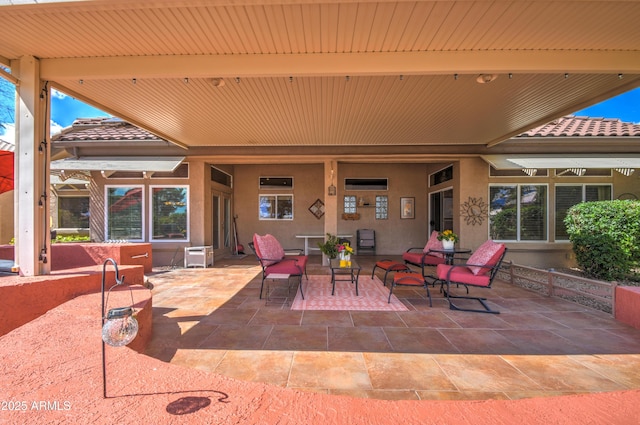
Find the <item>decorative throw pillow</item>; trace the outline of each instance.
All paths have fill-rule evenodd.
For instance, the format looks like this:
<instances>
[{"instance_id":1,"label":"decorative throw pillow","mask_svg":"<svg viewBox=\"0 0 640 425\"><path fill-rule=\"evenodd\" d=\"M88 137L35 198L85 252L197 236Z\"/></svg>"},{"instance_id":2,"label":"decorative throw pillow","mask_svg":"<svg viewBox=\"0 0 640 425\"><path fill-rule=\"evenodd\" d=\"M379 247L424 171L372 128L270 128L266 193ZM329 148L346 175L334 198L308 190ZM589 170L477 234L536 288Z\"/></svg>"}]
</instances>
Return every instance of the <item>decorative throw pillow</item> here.
<instances>
[{"instance_id":1,"label":"decorative throw pillow","mask_svg":"<svg viewBox=\"0 0 640 425\"><path fill-rule=\"evenodd\" d=\"M491 240L487 240L471 255L467 261L467 263L473 265L468 267L474 275L484 274L488 272L498 259L504 247L504 245L500 243L496 243ZM485 265L489 267L481 267Z\"/></svg>"},{"instance_id":2,"label":"decorative throw pillow","mask_svg":"<svg viewBox=\"0 0 640 425\"><path fill-rule=\"evenodd\" d=\"M439 249L439 250L443 249L442 241L438 240L438 232L434 230L432 233L423 250L424 253L428 253L432 256L443 258L445 254L434 252L428 252L434 249Z\"/></svg>"},{"instance_id":3,"label":"decorative throw pillow","mask_svg":"<svg viewBox=\"0 0 640 425\"><path fill-rule=\"evenodd\" d=\"M285 255L284 249L278 241L273 235L267 234L263 236L255 234L255 245L260 257L264 259L263 262L266 266L274 264L280 261Z\"/></svg>"}]
</instances>

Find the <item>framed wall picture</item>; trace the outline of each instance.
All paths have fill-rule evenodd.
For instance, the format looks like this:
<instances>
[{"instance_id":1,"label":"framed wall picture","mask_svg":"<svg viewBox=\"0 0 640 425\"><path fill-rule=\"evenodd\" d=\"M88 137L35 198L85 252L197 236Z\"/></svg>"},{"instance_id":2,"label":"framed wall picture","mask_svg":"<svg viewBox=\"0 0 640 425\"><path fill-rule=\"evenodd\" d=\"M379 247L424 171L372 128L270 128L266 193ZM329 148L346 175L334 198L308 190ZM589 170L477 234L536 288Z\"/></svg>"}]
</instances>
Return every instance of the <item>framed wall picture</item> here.
<instances>
[{"instance_id":1,"label":"framed wall picture","mask_svg":"<svg viewBox=\"0 0 640 425\"><path fill-rule=\"evenodd\" d=\"M400 199L401 215L400 219L415 219L415 197L402 197Z\"/></svg>"}]
</instances>

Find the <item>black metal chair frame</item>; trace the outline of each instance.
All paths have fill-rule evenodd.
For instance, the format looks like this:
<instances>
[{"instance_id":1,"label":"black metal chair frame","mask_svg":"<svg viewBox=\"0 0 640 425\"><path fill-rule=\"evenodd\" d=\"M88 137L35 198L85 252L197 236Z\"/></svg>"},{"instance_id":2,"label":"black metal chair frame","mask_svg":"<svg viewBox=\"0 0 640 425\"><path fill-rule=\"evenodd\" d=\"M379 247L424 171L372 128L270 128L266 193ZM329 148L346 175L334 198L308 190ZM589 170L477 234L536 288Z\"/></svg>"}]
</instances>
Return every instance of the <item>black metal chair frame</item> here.
<instances>
[{"instance_id":1,"label":"black metal chair frame","mask_svg":"<svg viewBox=\"0 0 640 425\"><path fill-rule=\"evenodd\" d=\"M451 284L461 285L465 286L468 295L470 286L480 288L490 289L495 277L499 271L504 258L507 252L507 248L505 247L503 252L496 263L492 266L488 265L481 265L465 263L452 265L448 271L446 280L440 279L439 278L434 281L434 286L436 281L440 281L442 290L447 298L451 310L475 312L484 313L499 314L499 311L491 309L489 305L486 302L487 299L483 297L463 296L457 296L451 295L450 290ZM456 268L463 267L475 267L490 268L489 275L489 281L488 285L478 285L457 281L451 281L451 272ZM460 307L453 302L452 299L461 299L476 300L482 305L483 309L469 309ZM446 283L446 290L443 288Z\"/></svg>"},{"instance_id":2,"label":"black metal chair frame","mask_svg":"<svg viewBox=\"0 0 640 425\"><path fill-rule=\"evenodd\" d=\"M382 285L386 287L386 283L387 277L390 272L403 271L410 271L410 268L403 264L390 259L381 259L376 262L372 270L371 280L373 279L375 274L376 268L380 268L385 271L384 280ZM385 268L378 265L378 263L386 261L390 263L389 267Z\"/></svg>"},{"instance_id":3,"label":"black metal chair frame","mask_svg":"<svg viewBox=\"0 0 640 425\"><path fill-rule=\"evenodd\" d=\"M405 264L412 265L421 269L422 275L433 279L437 279L437 277L429 274L425 274L425 267L435 267L438 265L425 264L425 257L429 256L431 251L424 252L421 258L421 262L420 264L406 260L404 260ZM415 250L419 250L422 252L423 248L419 247L408 248L406 252L410 252ZM435 286L435 282L434 280L433 286Z\"/></svg>"},{"instance_id":4,"label":"black metal chair frame","mask_svg":"<svg viewBox=\"0 0 640 425\"><path fill-rule=\"evenodd\" d=\"M394 286L410 286L412 287L423 286L426 290L429 301L430 307L432 307L432 300L430 292L428 285L429 284L425 276L422 276L422 280L415 276L420 274L416 272L409 272L412 274L409 276L404 276L397 279L394 278L390 284L390 290L388 299L388 303L390 303L391 298Z\"/></svg>"},{"instance_id":5,"label":"black metal chair frame","mask_svg":"<svg viewBox=\"0 0 640 425\"><path fill-rule=\"evenodd\" d=\"M295 258L274 259L260 258L257 253L254 245L253 241L248 243L248 245L259 262L261 266L262 270L262 278L259 298L262 299L263 290L265 281L268 277L266 270L271 265L265 265L263 261L272 261L280 263L286 261L294 262L294 266L301 272L294 274L289 274L292 276L299 276L299 285L302 298L304 300L304 295L302 285L302 277L303 275L308 279L306 268L303 271ZM299 249L285 249L285 252L294 253L298 253L299 255L303 255L303 250Z\"/></svg>"}]
</instances>

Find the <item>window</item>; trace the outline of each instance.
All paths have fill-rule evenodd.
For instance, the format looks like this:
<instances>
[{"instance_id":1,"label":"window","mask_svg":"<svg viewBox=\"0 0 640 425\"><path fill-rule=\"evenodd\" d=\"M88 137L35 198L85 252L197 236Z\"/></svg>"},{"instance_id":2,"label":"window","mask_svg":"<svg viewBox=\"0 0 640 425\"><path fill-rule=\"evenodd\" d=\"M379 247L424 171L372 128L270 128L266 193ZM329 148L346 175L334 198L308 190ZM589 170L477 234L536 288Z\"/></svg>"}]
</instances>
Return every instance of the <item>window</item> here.
<instances>
[{"instance_id":1,"label":"window","mask_svg":"<svg viewBox=\"0 0 640 425\"><path fill-rule=\"evenodd\" d=\"M453 179L453 164L441 170L436 172L429 175L429 186L433 186L449 181Z\"/></svg>"},{"instance_id":2,"label":"window","mask_svg":"<svg viewBox=\"0 0 640 425\"><path fill-rule=\"evenodd\" d=\"M151 218L152 240L188 240L188 187L184 186L177 187L175 186L168 187L156 186L151 186Z\"/></svg>"},{"instance_id":3,"label":"window","mask_svg":"<svg viewBox=\"0 0 640 425\"><path fill-rule=\"evenodd\" d=\"M505 185L495 186L491 185L489 190L490 208L489 214L490 222L490 238L497 240L514 241L543 241L547 239L547 185Z\"/></svg>"},{"instance_id":4,"label":"window","mask_svg":"<svg viewBox=\"0 0 640 425\"><path fill-rule=\"evenodd\" d=\"M347 214L354 214L357 212L356 205L356 196L352 195L347 195L349 196L344 196L344 213Z\"/></svg>"},{"instance_id":5,"label":"window","mask_svg":"<svg viewBox=\"0 0 640 425\"><path fill-rule=\"evenodd\" d=\"M388 178L345 178L345 190L377 190L384 191L388 190Z\"/></svg>"},{"instance_id":6,"label":"window","mask_svg":"<svg viewBox=\"0 0 640 425\"><path fill-rule=\"evenodd\" d=\"M259 177L259 185L260 189L275 189L279 190L284 189L293 189L293 177Z\"/></svg>"},{"instance_id":7,"label":"window","mask_svg":"<svg viewBox=\"0 0 640 425\"><path fill-rule=\"evenodd\" d=\"M106 186L106 220L105 239L110 240L131 240L142 241L143 239L143 188L142 186Z\"/></svg>"},{"instance_id":8,"label":"window","mask_svg":"<svg viewBox=\"0 0 640 425\"><path fill-rule=\"evenodd\" d=\"M259 195L259 220L293 220L293 195Z\"/></svg>"},{"instance_id":9,"label":"window","mask_svg":"<svg viewBox=\"0 0 640 425\"><path fill-rule=\"evenodd\" d=\"M388 197L385 195L377 195L376 200L375 209L376 219L388 219Z\"/></svg>"},{"instance_id":10,"label":"window","mask_svg":"<svg viewBox=\"0 0 640 425\"><path fill-rule=\"evenodd\" d=\"M232 176L229 174L211 165L211 181L216 182L228 187L232 187Z\"/></svg>"},{"instance_id":11,"label":"window","mask_svg":"<svg viewBox=\"0 0 640 425\"><path fill-rule=\"evenodd\" d=\"M58 196L58 219L57 228L89 228L89 196Z\"/></svg>"},{"instance_id":12,"label":"window","mask_svg":"<svg viewBox=\"0 0 640 425\"><path fill-rule=\"evenodd\" d=\"M569 239L564 222L566 216L569 208L574 205L582 202L612 200L612 189L611 185L556 185L555 190L556 195L555 206L555 212L556 216L555 223L555 240L567 240Z\"/></svg>"}]
</instances>

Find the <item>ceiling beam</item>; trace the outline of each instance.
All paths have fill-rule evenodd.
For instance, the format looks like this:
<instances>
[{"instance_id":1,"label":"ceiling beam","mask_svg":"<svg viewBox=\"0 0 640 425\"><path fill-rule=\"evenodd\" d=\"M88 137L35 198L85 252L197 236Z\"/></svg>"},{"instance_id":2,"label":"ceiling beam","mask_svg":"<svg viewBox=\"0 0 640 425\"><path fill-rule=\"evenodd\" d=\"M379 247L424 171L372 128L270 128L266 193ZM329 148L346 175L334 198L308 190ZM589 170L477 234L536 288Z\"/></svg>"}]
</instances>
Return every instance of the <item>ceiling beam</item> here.
<instances>
[{"instance_id":1,"label":"ceiling beam","mask_svg":"<svg viewBox=\"0 0 640 425\"><path fill-rule=\"evenodd\" d=\"M165 78L300 76L355 75L388 75L401 74L405 75L499 73L640 73L640 51L559 51L479 51L457 52L381 52L357 53L283 54L255 55L187 55L124 57L78 58L41 59L41 77L46 80L75 79Z\"/></svg>"}]
</instances>

